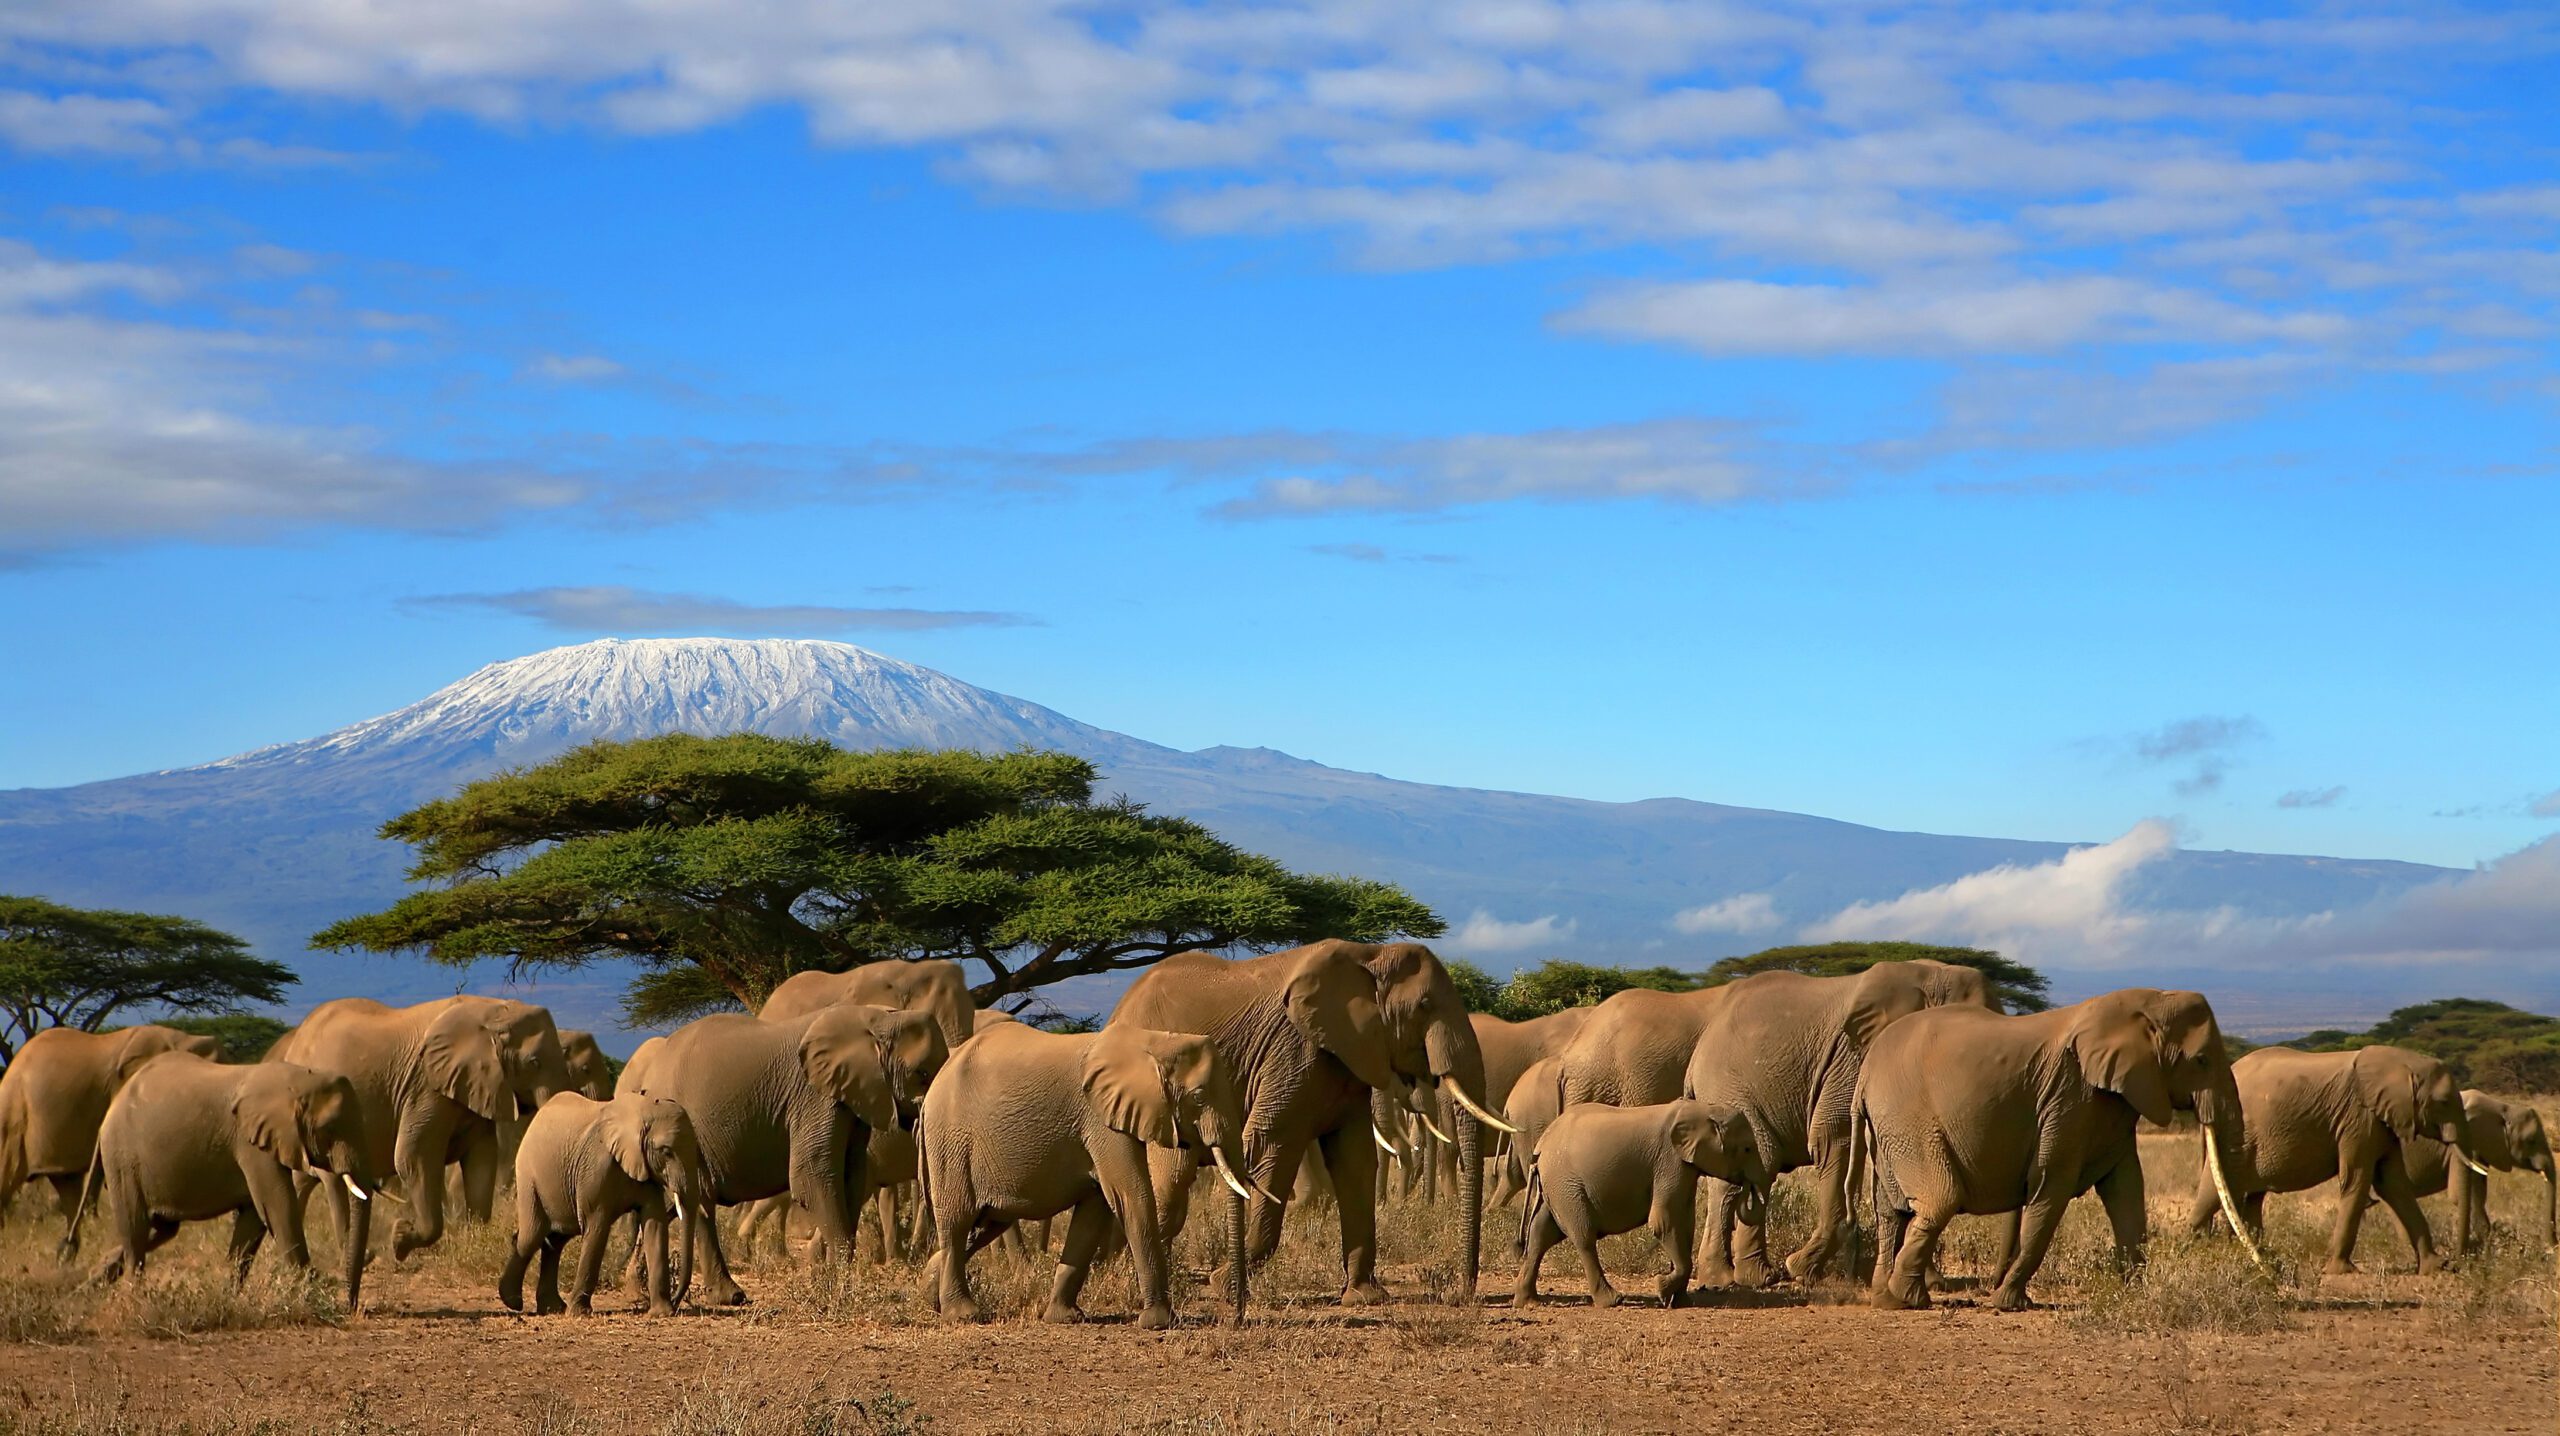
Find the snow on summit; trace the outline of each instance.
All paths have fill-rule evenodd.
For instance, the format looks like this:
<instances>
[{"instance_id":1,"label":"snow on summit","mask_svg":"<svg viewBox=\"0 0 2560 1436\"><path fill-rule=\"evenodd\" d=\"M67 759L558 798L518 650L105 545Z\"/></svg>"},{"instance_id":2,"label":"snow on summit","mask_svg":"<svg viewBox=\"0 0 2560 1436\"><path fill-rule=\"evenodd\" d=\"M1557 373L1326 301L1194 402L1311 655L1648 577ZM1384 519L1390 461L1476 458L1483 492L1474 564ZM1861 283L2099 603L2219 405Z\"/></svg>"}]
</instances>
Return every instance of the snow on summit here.
<instances>
[{"instance_id":1,"label":"snow on summit","mask_svg":"<svg viewBox=\"0 0 2560 1436\"><path fill-rule=\"evenodd\" d=\"M653 638L603 640L561 647L489 665L405 708L308 740L265 748L205 766L214 769L374 761L438 763L474 756L508 764L537 762L585 742L679 732L713 735L740 731L822 737L849 747L919 746L1006 749L1025 744L1091 753L1131 741L1041 707L846 643L787 639Z\"/></svg>"}]
</instances>

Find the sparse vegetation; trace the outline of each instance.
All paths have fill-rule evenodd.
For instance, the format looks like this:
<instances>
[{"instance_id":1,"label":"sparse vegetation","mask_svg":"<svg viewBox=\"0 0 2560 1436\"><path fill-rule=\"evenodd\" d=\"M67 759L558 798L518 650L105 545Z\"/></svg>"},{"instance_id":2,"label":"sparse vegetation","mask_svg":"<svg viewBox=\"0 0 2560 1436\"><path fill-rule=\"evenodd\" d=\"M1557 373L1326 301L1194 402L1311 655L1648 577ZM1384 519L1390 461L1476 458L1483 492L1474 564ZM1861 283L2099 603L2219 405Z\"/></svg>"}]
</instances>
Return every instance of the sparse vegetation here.
<instances>
[{"instance_id":1,"label":"sparse vegetation","mask_svg":"<svg viewBox=\"0 0 2560 1436\"><path fill-rule=\"evenodd\" d=\"M2444 1061L2463 1085L2498 1091L2542 1093L2560 1091L2560 1018L2531 1013L2498 1002L2469 998L2450 998L2399 1008L2363 1034L2321 1028L2283 1044L2310 1051L2344 1051L2382 1043L2423 1052Z\"/></svg>"}]
</instances>

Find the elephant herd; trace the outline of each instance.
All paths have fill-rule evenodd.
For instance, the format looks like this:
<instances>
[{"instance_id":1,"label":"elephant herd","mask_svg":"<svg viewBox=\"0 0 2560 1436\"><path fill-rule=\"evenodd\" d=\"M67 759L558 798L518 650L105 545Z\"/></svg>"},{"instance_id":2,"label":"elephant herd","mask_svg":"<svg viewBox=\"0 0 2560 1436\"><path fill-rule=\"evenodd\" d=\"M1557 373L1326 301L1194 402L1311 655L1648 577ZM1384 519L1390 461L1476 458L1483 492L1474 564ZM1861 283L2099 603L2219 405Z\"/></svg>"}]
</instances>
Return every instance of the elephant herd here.
<instances>
[{"instance_id":1,"label":"elephant herd","mask_svg":"<svg viewBox=\"0 0 2560 1436\"><path fill-rule=\"evenodd\" d=\"M2266 1048L2232 1061L2208 1001L2196 993L2127 988L2039 1014L2002 1014L1976 970L1918 959L1833 978L1774 972L1688 993L1636 991L1525 1023L1468 1013L1442 962L1422 944L1328 941L1255 958L1177 955L1139 977L1098 1032L1056 1034L973 1009L956 964L894 961L792 977L754 1014L714 1014L642 1045L615 1081L593 1041L524 1002L465 995L398 1009L357 997L320 1004L258 1063L221 1064L210 1041L158 1027L39 1033L0 1077L0 1213L30 1178L50 1183L74 1252L85 1209L100 1204L111 1243L98 1277L131 1275L186 1222L231 1217L229 1254L241 1274L269 1237L285 1263L308 1265L303 1212L318 1191L340 1236L349 1307L359 1304L375 1198L397 1200L391 1254L404 1259L442 1236L449 1168L472 1217L491 1216L501 1168L512 1161L517 1233L497 1289L505 1307L542 1311L589 1311L613 1225L633 1224L632 1284L653 1312L747 1300L728 1263L716 1209L745 1206L742 1240L796 1212L812 1227L811 1260L849 1260L873 1203L886 1252L908 1244L895 1194L912 1189L924 1305L952 1320L975 1317L970 1258L1024 1224L1067 1218L1044 1317L1074 1321L1089 1270L1106 1251L1127 1248L1146 1329L1173 1325L1171 1251L1197 1187L1224 1203L1213 1291L1242 1319L1249 1271L1272 1255L1294 1193L1331 1188L1344 1304L1377 1303L1377 1201L1396 1176L1455 1194L1459 1299L1478 1287L1488 1164L1498 1202L1519 1196L1517 1306L1533 1303L1545 1254L1570 1244L1599 1306L1619 1300L1599 1262L1601 1237L1647 1227L1669 1257L1655 1294L1677 1306L1691 1286L1851 1277L1885 1308L1926 1306L1935 1244L1955 1215L2002 1217L1992 1304L2019 1309L2070 1200L2095 1190L2123 1261L2139 1260L2148 1220L2136 1125L2195 1118L2203 1166L2188 1218L2199 1231L2226 1220L2254 1257L2266 1193L2338 1184L2328 1269L2347 1270L2364 1206L2378 1199L2401 1222L2421 1272L2440 1262L2416 1198L2453 1187L2457 1251L2484 1235L2487 1169L2540 1173L2548 1241L2560 1176L2538 1115L2459 1088L2440 1061L2391 1047L2318 1054ZM1764 1243L1772 1182L1810 1172L1811 1232L1777 1264ZM587 1236L566 1295L558 1271L570 1237ZM1871 1254L1855 1216L1862 1195L1877 1215Z\"/></svg>"}]
</instances>

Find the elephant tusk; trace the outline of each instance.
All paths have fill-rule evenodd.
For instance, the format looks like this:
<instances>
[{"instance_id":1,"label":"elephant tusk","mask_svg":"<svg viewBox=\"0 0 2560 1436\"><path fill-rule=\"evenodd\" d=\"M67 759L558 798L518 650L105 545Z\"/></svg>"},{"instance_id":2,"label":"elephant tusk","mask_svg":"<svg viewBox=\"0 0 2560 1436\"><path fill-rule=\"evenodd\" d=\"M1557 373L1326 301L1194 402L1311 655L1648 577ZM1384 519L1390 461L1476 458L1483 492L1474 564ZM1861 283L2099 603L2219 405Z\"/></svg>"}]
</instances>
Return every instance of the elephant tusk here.
<instances>
[{"instance_id":1,"label":"elephant tusk","mask_svg":"<svg viewBox=\"0 0 2560 1436\"><path fill-rule=\"evenodd\" d=\"M1237 1196L1248 1201L1252 1199L1253 1193L1230 1169L1222 1153L1213 1147L1212 1152L1213 1162L1222 1178Z\"/></svg>"},{"instance_id":2,"label":"elephant tusk","mask_svg":"<svg viewBox=\"0 0 2560 1436\"><path fill-rule=\"evenodd\" d=\"M2456 1147L2455 1151L2464 1165L2476 1174L2485 1177L2491 1175L2488 1169L2469 1154Z\"/></svg>"},{"instance_id":3,"label":"elephant tusk","mask_svg":"<svg viewBox=\"0 0 2560 1436\"><path fill-rule=\"evenodd\" d=\"M1520 1129L1490 1113L1469 1096L1461 1084L1452 1081L1449 1086L1453 1100L1479 1121L1500 1132L1517 1134Z\"/></svg>"},{"instance_id":4,"label":"elephant tusk","mask_svg":"<svg viewBox=\"0 0 2560 1436\"><path fill-rule=\"evenodd\" d=\"M1251 1182L1253 1189L1265 1199L1276 1205L1286 1206L1288 1199L1275 1193L1268 1188L1263 1186L1257 1179Z\"/></svg>"},{"instance_id":5,"label":"elephant tusk","mask_svg":"<svg viewBox=\"0 0 2560 1436\"><path fill-rule=\"evenodd\" d=\"M2228 1185L2212 1123L2203 1123L2199 1125L2203 1136L2205 1161L2226 1219L2252 1262L2261 1270L2266 1270L2266 1262L2253 1236L2243 1221L2235 1199Z\"/></svg>"},{"instance_id":6,"label":"elephant tusk","mask_svg":"<svg viewBox=\"0 0 2560 1436\"><path fill-rule=\"evenodd\" d=\"M360 1202L366 1202L370 1200L370 1196L350 1174L340 1173L340 1178L349 1194L356 1200Z\"/></svg>"},{"instance_id":7,"label":"elephant tusk","mask_svg":"<svg viewBox=\"0 0 2560 1436\"><path fill-rule=\"evenodd\" d=\"M1392 1156L1402 1158L1405 1154L1403 1150L1392 1142L1382 1133L1373 1126L1372 1133L1373 1139L1380 1148Z\"/></svg>"},{"instance_id":8,"label":"elephant tusk","mask_svg":"<svg viewBox=\"0 0 2560 1436\"><path fill-rule=\"evenodd\" d=\"M1415 1119L1432 1137L1445 1145L1454 1145L1452 1139L1435 1124L1426 1113L1415 1112Z\"/></svg>"},{"instance_id":9,"label":"elephant tusk","mask_svg":"<svg viewBox=\"0 0 2560 1436\"><path fill-rule=\"evenodd\" d=\"M672 1184L667 1184L665 1189L675 1218L680 1220L685 1216L683 1199L680 1191Z\"/></svg>"}]
</instances>

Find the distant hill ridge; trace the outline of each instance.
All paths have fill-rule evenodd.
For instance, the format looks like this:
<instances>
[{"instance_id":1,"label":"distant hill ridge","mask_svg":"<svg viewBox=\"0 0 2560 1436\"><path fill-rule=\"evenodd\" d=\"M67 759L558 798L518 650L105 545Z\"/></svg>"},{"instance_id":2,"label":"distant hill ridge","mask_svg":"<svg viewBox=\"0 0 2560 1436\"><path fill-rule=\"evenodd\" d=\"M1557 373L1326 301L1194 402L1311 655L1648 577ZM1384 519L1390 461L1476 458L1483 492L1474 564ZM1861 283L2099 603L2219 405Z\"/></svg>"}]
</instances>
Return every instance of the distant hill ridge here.
<instances>
[{"instance_id":1,"label":"distant hill ridge","mask_svg":"<svg viewBox=\"0 0 2560 1436\"><path fill-rule=\"evenodd\" d=\"M405 849L372 836L386 817L498 769L540 762L584 742L678 731L816 736L849 747L1057 748L1094 759L1108 789L1198 819L1232 840L1302 868L1397 880L1434 905L1458 930L1441 945L1497 969L1550 956L1697 964L1768 943L1854 902L1881 900L2004 863L2050 862L2067 844L1887 831L1819 817L1672 798L1623 803L1419 784L1324 766L1265 748L1215 747L1183 753L852 645L804 639L601 639L492 664L401 709L330 733L194 766L60 789L0 791L0 891L40 893L60 901L184 913L233 929L306 973L306 1001L353 990L407 1000L452 990L454 973L409 961L305 952L306 936L336 918L385 904L401 892ZM2449 870L2402 862L2185 851L2143 870L2129 896L2140 904L2282 917L2345 908L2446 875ZM1766 934L1682 933L1675 914L1745 893L1769 895ZM546 997L581 1024L600 1020L620 986L618 973L545 981ZM2302 977L2324 1015L2364 1005ZM1480 926L1472 946L1464 928L1478 912L1514 927Z\"/></svg>"}]
</instances>

